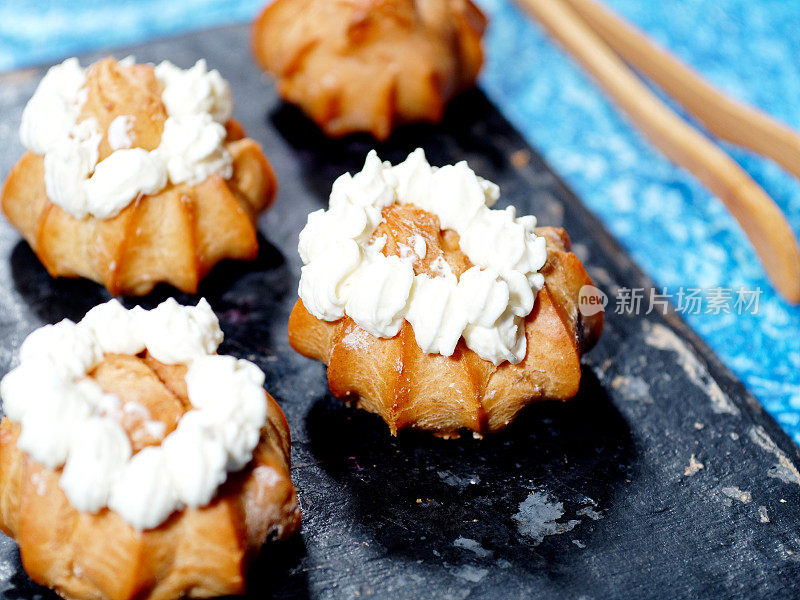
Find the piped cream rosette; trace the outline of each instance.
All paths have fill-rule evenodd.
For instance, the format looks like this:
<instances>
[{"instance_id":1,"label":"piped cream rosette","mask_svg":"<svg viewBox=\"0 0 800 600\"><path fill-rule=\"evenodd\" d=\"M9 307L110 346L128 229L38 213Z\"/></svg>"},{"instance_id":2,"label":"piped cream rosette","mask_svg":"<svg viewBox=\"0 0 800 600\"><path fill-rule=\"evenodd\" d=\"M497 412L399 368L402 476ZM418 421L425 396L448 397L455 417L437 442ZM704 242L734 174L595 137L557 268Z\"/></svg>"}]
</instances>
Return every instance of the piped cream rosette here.
<instances>
[{"instance_id":1,"label":"piped cream rosette","mask_svg":"<svg viewBox=\"0 0 800 600\"><path fill-rule=\"evenodd\" d=\"M232 98L228 84L215 69L208 71L205 60L201 59L190 69L181 69L166 60L155 67L155 75L163 88L161 98L167 113L160 145L152 151L131 147L130 131L134 116L122 115L110 122L107 134L112 153L99 162L99 145L104 135L94 117L79 120L87 98L86 71L74 57L49 69L23 111L19 137L27 149L44 156L44 177L47 194L51 201L76 218L81 219L89 215L102 219L114 217L140 195L156 194L170 183L198 184L214 173L228 179L232 174L232 158L224 146L226 135L225 124L232 115ZM130 57L119 62L131 67L135 61Z\"/></svg>"},{"instance_id":2,"label":"piped cream rosette","mask_svg":"<svg viewBox=\"0 0 800 600\"><path fill-rule=\"evenodd\" d=\"M547 260L545 239L535 234L536 220L533 216L516 217L516 209L492 210L500 194L497 185L477 176L465 162L439 168L431 166L420 148L397 166L381 161L373 150L368 154L362 172L340 176L333 185L328 209L311 213L299 239L299 252L304 264L298 291L306 309L319 320L334 321L346 315L375 337L390 338L397 334L405 318L412 326L417 343L424 352L451 356L462 336L468 348L496 365L506 361L517 364L525 357L526 349L523 320L532 311L538 290L545 284L540 270ZM457 278L444 259L437 259L428 273L414 274L414 258L425 258L426 251L424 239L410 239L399 255L386 256L382 252L386 237L372 237L382 218L382 209L395 203L411 204L438 217L441 229L458 232L460 248L474 266Z\"/></svg>"},{"instance_id":3,"label":"piped cream rosette","mask_svg":"<svg viewBox=\"0 0 800 600\"><path fill-rule=\"evenodd\" d=\"M71 504L80 511L95 512L107 506L140 531L159 526L174 510L207 506L229 473L243 469L251 460L267 417L263 372L249 361L214 354L224 337L216 317L205 299L193 307L181 306L172 298L152 310L126 309L115 299L91 309L78 324L66 319L54 325L47 325L31 333L20 348L20 364L0 381L0 392L6 417L21 426L17 447L49 469L63 468L59 483ZM187 364L185 383L192 408L182 416L176 428L157 446L147 446L134 454L120 419L124 408L116 395L106 393L87 375L109 354L138 355L146 350L156 360L168 365ZM161 423L151 420L151 429L157 436Z\"/></svg>"}]
</instances>

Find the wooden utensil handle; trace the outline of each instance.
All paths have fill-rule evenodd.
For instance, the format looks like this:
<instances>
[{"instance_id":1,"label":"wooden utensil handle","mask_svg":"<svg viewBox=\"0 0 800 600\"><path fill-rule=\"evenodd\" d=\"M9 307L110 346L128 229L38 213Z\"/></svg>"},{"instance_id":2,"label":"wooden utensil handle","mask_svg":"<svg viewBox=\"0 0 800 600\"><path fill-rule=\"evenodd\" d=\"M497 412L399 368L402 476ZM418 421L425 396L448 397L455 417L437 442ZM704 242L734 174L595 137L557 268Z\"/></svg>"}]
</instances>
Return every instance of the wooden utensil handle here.
<instances>
[{"instance_id":1,"label":"wooden utensil handle","mask_svg":"<svg viewBox=\"0 0 800 600\"><path fill-rule=\"evenodd\" d=\"M593 76L629 117L667 157L690 171L722 201L738 221L751 241L776 289L790 302L800 303L800 252L796 239L783 214L771 198L725 153L704 136L685 122L651 92L622 61L580 18L577 14L560 0L518 0Z\"/></svg>"},{"instance_id":2,"label":"wooden utensil handle","mask_svg":"<svg viewBox=\"0 0 800 600\"><path fill-rule=\"evenodd\" d=\"M800 179L800 136L793 130L760 111L733 99L718 91L694 71L669 52L657 46L640 31L618 16L602 4L593 0L565 0L610 47L627 61L643 73L699 119L709 131L721 138L770 158Z\"/></svg>"}]
</instances>

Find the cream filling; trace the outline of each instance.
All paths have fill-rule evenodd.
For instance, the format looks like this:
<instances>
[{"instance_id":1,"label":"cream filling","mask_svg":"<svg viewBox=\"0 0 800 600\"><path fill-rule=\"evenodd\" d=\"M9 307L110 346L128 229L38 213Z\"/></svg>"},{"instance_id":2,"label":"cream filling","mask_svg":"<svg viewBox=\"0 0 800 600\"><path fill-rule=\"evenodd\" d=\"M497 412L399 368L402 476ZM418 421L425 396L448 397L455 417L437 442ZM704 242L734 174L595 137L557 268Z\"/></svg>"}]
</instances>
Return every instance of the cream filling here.
<instances>
[{"instance_id":1,"label":"cream filling","mask_svg":"<svg viewBox=\"0 0 800 600\"><path fill-rule=\"evenodd\" d=\"M420 148L396 166L381 162L374 151L368 155L363 170L355 175L345 174L334 182L328 209L311 213L298 241L303 264L298 292L309 313L322 320L335 321L346 315L375 337L390 338L397 334L405 319L412 325L417 343L424 352L451 356L461 337L469 348L496 365L506 361L516 364L525 357L527 346L522 320L533 310L536 294L545 282L539 271L547 259L545 239L535 235L536 218L532 216L517 217L513 207L498 211L490 208L499 197L498 186L477 176L464 162L439 168L430 166ZM418 236L400 247L400 256L386 256L381 253L385 238L369 241L382 219L381 209L394 203L411 204L438 216L442 229L452 229L460 235L460 247L474 265L458 279L441 258L430 265L434 275L414 274L413 262L427 255L425 240Z\"/></svg>"},{"instance_id":2,"label":"cream filling","mask_svg":"<svg viewBox=\"0 0 800 600\"><path fill-rule=\"evenodd\" d=\"M149 312L138 307L127 311L116 299L94 308L77 324L67 320L35 330L20 348L20 364L0 381L0 392L6 417L22 426L17 446L48 469L64 467L58 483L75 509L93 513L107 506L140 531L156 527L182 507L200 507L209 504L229 472L241 470L251 459L267 417L263 372L248 361L214 354L223 337L215 315L204 299L196 307L183 307L171 298ZM193 408L184 414L175 430L164 438L160 446L149 446L134 454L120 419L137 407L121 406L118 396L106 393L86 375L110 353L135 355L146 348L155 359L168 364L187 364L186 382L188 396ZM164 435L160 422L150 422L147 431Z\"/></svg>"},{"instance_id":3,"label":"cream filling","mask_svg":"<svg viewBox=\"0 0 800 600\"><path fill-rule=\"evenodd\" d=\"M114 217L140 195L155 194L171 183L198 184L214 173L230 179L233 160L223 145L226 135L224 124L232 114L232 102L229 86L216 70L208 71L205 61L201 59L191 69L183 70L166 61L155 67L156 76L163 85L162 99L168 115L159 147L151 152L132 147L130 132L134 117L127 115L119 116L110 123L107 136L113 152L100 163L98 149L102 134L95 119L78 120L87 92L85 86L86 70L73 57L49 70L24 110L20 130L21 141L28 150L44 155L46 193L51 201L79 220L89 215L103 219Z\"/></svg>"},{"instance_id":4,"label":"cream filling","mask_svg":"<svg viewBox=\"0 0 800 600\"><path fill-rule=\"evenodd\" d=\"M108 142L112 150L118 150L130 148L132 145L132 141L130 134L133 122L133 117L129 115L122 115L113 119L109 125L107 135Z\"/></svg>"}]
</instances>

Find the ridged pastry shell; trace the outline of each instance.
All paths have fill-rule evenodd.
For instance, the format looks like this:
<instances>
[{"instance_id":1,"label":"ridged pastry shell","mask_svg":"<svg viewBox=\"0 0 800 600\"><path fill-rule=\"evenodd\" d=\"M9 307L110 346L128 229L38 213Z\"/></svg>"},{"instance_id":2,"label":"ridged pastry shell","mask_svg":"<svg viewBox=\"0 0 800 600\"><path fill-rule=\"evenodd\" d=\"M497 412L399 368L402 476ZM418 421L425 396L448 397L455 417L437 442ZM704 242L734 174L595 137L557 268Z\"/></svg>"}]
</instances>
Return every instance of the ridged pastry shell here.
<instances>
[{"instance_id":1,"label":"ridged pastry shell","mask_svg":"<svg viewBox=\"0 0 800 600\"><path fill-rule=\"evenodd\" d=\"M163 600L184 597L201 598L244 593L247 569L266 539L287 538L300 524L300 515L289 469L290 436L286 419L275 401L267 394L268 418L251 463L241 472L231 473L208 506L176 512L158 528L139 532L107 507L96 514L81 513L71 506L59 485L60 470L46 469L16 447L20 427L4 418L0 427L0 529L18 542L23 566L32 579L70 599ZM186 366L166 366L147 355L143 357L110 354L90 375L106 391L118 395L122 402L135 401L143 406L171 432L188 406L185 381ZM154 443L140 420L122 421L135 451Z\"/></svg>"},{"instance_id":2,"label":"ridged pastry shell","mask_svg":"<svg viewBox=\"0 0 800 600\"><path fill-rule=\"evenodd\" d=\"M396 124L421 121L436 122L441 119L446 105L455 95L473 85L483 62L481 39L486 23L485 15L469 0L278 0L265 8L253 26L253 50L258 64L277 77L279 92L284 99L300 106L329 136L336 137L365 130L381 140L387 138Z\"/></svg>"},{"instance_id":3,"label":"ridged pastry shell","mask_svg":"<svg viewBox=\"0 0 800 600\"><path fill-rule=\"evenodd\" d=\"M171 184L158 193L139 197L114 217L77 219L50 201L45 189L43 156L27 151L9 174L2 191L2 209L8 219L26 240L51 275L55 277L84 277L102 284L114 295L144 295L160 282L166 282L185 292L194 293L200 281L216 263L224 259L254 259L258 251L256 220L259 213L273 202L277 184L270 165L257 143L245 137L240 125L232 119L226 126L228 134L224 145L233 160L233 175L227 180L215 174L197 185ZM161 88L150 65L123 66L108 57L91 66L87 73L88 96L80 118L95 117L102 132L106 132L111 121L117 116L130 115L134 117L131 132L132 146L152 150L159 145L166 114L161 98ZM100 161L108 156L111 150L105 133L99 147Z\"/></svg>"},{"instance_id":4,"label":"ridged pastry shell","mask_svg":"<svg viewBox=\"0 0 800 600\"><path fill-rule=\"evenodd\" d=\"M334 396L382 416L393 434L406 427L428 430L446 437L457 436L463 428L480 435L504 429L524 406L539 400L567 400L578 392L581 377L580 356L594 346L603 329L603 312L587 317L578 312L578 294L581 287L592 283L579 259L570 250L570 241L564 229L541 227L535 233L546 238L548 258L542 270L546 283L538 293L533 310L524 322L528 354L516 365L506 362L496 367L467 348L461 339L451 357L423 353L416 343L412 326L406 320L397 335L389 339L377 338L363 330L349 316L333 322L322 321L311 315L299 299L290 315L289 340L295 351L326 364L330 390ZM373 236L388 236L384 254L400 254L395 240L405 240L414 235L423 235L428 249L425 259L415 264L415 273L425 272L436 257L443 256L455 274L459 275L472 265L458 246L458 235L451 231L440 232L437 217L409 205L384 208L384 220Z\"/></svg>"}]
</instances>

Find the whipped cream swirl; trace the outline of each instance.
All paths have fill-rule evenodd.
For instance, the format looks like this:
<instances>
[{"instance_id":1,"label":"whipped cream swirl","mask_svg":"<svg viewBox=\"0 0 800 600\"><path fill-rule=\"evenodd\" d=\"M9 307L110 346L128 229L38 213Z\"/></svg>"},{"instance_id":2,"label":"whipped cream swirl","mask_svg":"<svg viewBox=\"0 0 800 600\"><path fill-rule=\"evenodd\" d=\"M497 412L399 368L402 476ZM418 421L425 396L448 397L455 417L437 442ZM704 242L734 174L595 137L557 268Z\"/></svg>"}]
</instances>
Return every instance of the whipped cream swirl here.
<instances>
[{"instance_id":1,"label":"whipped cream swirl","mask_svg":"<svg viewBox=\"0 0 800 600\"><path fill-rule=\"evenodd\" d=\"M114 217L140 195L155 194L171 183L198 184L214 173L228 179L232 174L232 160L224 145L226 134L224 124L232 115L232 100L229 86L216 70L208 70L205 60L201 59L191 69L182 70L166 60L154 68L155 76L163 86L162 101L168 114L159 147L152 151L132 147L130 133L134 119L132 115L119 115L108 125L107 138L113 152L100 162L98 148L103 136L94 118L78 119L87 98L86 71L74 57L48 70L23 112L19 137L28 150L44 156L45 186L50 200L78 219L91 215L103 219ZM130 67L132 60L125 59L119 64Z\"/></svg>"},{"instance_id":2,"label":"whipped cream swirl","mask_svg":"<svg viewBox=\"0 0 800 600\"><path fill-rule=\"evenodd\" d=\"M517 217L513 206L501 211L490 209L499 197L499 187L475 174L465 162L439 168L429 165L421 148L397 166L381 161L373 150L368 154L363 170L355 175L345 173L334 182L328 208L311 213L298 241L303 264L298 292L307 310L320 320L333 321L348 315L362 328L376 337L389 338L397 334L405 319L412 325L417 343L424 352L452 356L459 339L484 359L498 365L506 360L514 364L523 360L527 350L523 319L532 311L537 291L545 284L539 271L547 260L545 239L535 235L536 218L532 216ZM426 241L418 234L399 244L400 256L382 254L386 237L372 238L382 219L382 209L395 203L412 204L439 217L441 230L451 229L460 235L460 247L474 266L457 278L442 256L432 262L428 273L414 274L413 263L427 255Z\"/></svg>"},{"instance_id":3,"label":"whipped cream swirl","mask_svg":"<svg viewBox=\"0 0 800 600\"><path fill-rule=\"evenodd\" d=\"M79 323L66 320L34 330L20 347L20 364L0 381L0 391L6 416L21 427L17 446L48 469L64 468L58 482L72 505L80 511L96 512L107 506L140 531L159 526L178 508L207 506L230 472L241 470L250 461L267 418L263 371L248 361L214 354L223 337L216 317L205 299L194 307L181 306L171 298L153 310L125 309L116 299L91 309ZM147 413L145 406L122 405L118 396L104 392L88 375L108 354L137 354L147 349L155 359L167 364L188 364L185 378L191 409L181 418L176 429L162 440L161 446L148 446L134 454L121 420L127 413ZM149 432L163 432L163 423L149 420Z\"/></svg>"}]
</instances>

